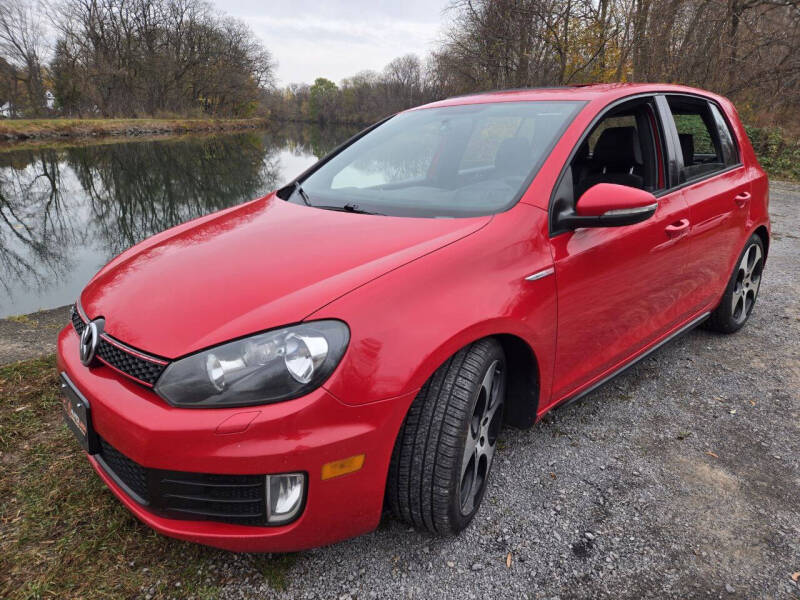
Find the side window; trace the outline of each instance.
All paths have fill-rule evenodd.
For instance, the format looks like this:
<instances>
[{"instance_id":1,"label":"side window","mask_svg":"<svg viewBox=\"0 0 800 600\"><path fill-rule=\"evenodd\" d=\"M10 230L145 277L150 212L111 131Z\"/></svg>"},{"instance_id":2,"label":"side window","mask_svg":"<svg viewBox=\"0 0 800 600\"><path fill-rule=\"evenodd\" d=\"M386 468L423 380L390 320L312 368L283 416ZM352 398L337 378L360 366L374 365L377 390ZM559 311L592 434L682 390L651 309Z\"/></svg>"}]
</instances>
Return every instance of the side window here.
<instances>
[{"instance_id":1,"label":"side window","mask_svg":"<svg viewBox=\"0 0 800 600\"><path fill-rule=\"evenodd\" d=\"M736 145L728 125L718 107L713 104L709 104L711 112L717 127L717 132L719 137L724 163L728 166L734 165L738 163L739 159Z\"/></svg>"},{"instance_id":2,"label":"side window","mask_svg":"<svg viewBox=\"0 0 800 600\"><path fill-rule=\"evenodd\" d=\"M637 188L653 192L663 187L664 175L663 159L664 155L660 132L656 124L655 111L650 99L638 99L622 105L603 117L591 130L578 150L570 165L571 181L573 190L571 195L576 202L589 188L600 183L610 183Z\"/></svg>"},{"instance_id":3,"label":"side window","mask_svg":"<svg viewBox=\"0 0 800 600\"><path fill-rule=\"evenodd\" d=\"M705 101L697 98L674 96L667 96L668 102L678 134L684 167L681 172L681 181L689 181L724 169L727 163L724 155L717 124L711 110L711 105Z\"/></svg>"},{"instance_id":4,"label":"side window","mask_svg":"<svg viewBox=\"0 0 800 600\"><path fill-rule=\"evenodd\" d=\"M588 148L590 157L594 153L597 143L603 131L610 128L619 127L631 127L637 130L637 125L635 117L632 115L627 115L625 116L614 116L603 119L595 128L588 138Z\"/></svg>"}]
</instances>

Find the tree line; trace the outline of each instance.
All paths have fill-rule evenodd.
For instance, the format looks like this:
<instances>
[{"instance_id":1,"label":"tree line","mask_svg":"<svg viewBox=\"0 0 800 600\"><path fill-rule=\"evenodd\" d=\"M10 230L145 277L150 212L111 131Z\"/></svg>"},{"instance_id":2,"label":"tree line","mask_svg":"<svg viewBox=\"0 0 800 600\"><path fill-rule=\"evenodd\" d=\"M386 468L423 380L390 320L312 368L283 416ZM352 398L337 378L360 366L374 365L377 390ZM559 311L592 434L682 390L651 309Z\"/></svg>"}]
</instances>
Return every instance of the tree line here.
<instances>
[{"instance_id":1,"label":"tree line","mask_svg":"<svg viewBox=\"0 0 800 600\"><path fill-rule=\"evenodd\" d=\"M321 78L312 85L294 85L269 93L268 104L280 116L303 120L367 122L409 106L459 94L496 89L584 84L598 82L673 82L711 90L733 98L748 121L761 124L789 124L796 130L800 125L800 0L453 0L447 12L451 18L439 47L423 60L411 54L394 60L380 73L367 70L341 82L340 86Z\"/></svg>"},{"instance_id":2,"label":"tree line","mask_svg":"<svg viewBox=\"0 0 800 600\"><path fill-rule=\"evenodd\" d=\"M625 81L655 81L685 83L721 93L734 99L747 121L762 124L790 124L795 131L800 124L800 0L453 0L444 14L448 22L437 48L426 57L407 55L392 60L382 71L362 71L338 83L321 77L313 83L275 87L272 56L241 21L216 16L203 0L41 0L36 11L29 0L17 0L13 6L0 6L0 105L8 98L27 115L46 114L116 116L156 116L163 114L230 116L266 115L285 120L349 123L367 123L407 107L458 94L493 89ZM56 40L48 55L42 32L44 11ZM48 107L45 89L53 93L52 107Z\"/></svg>"},{"instance_id":3,"label":"tree line","mask_svg":"<svg viewBox=\"0 0 800 600\"><path fill-rule=\"evenodd\" d=\"M12 3L0 3L0 106L8 102L11 111L27 116L59 115L85 117L191 116L209 115L230 117L249 116L259 111L263 93L274 85L274 63L269 53L242 21L216 15L203 0L16 0Z\"/></svg>"}]
</instances>

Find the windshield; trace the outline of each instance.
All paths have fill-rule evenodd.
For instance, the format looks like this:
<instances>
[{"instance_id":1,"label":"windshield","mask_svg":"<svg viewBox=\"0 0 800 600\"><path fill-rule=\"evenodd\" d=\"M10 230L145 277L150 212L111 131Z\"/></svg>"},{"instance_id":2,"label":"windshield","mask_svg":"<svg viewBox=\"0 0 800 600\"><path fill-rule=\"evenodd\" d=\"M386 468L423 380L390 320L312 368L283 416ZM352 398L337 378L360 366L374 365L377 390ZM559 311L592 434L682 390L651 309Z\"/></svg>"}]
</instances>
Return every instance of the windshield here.
<instances>
[{"instance_id":1,"label":"windshield","mask_svg":"<svg viewBox=\"0 0 800 600\"><path fill-rule=\"evenodd\" d=\"M505 210L516 203L567 126L584 103L571 101L549 102L534 101L479 104L416 110L397 115L353 143L320 167L296 186L291 201L329 209L403 216L430 217L460 217L492 214Z\"/></svg>"}]
</instances>

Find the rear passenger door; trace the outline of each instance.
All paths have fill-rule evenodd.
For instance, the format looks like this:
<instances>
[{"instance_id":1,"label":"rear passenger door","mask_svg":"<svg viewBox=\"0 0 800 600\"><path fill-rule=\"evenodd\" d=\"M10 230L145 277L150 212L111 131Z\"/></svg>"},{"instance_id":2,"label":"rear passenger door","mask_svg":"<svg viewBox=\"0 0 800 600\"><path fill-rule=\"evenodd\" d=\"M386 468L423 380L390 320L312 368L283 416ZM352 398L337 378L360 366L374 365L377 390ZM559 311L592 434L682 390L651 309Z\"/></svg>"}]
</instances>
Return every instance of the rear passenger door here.
<instances>
[{"instance_id":1,"label":"rear passenger door","mask_svg":"<svg viewBox=\"0 0 800 600\"><path fill-rule=\"evenodd\" d=\"M690 217L689 246L690 250L686 274L689 291L688 301L692 311L697 311L718 301L725 288L732 269L732 263L740 252L748 213L751 192L746 170L740 160L740 154L729 127L719 107L702 97L670 94L666 96L672 119L669 125L679 142L675 145L678 152L679 183L689 207Z\"/></svg>"}]
</instances>

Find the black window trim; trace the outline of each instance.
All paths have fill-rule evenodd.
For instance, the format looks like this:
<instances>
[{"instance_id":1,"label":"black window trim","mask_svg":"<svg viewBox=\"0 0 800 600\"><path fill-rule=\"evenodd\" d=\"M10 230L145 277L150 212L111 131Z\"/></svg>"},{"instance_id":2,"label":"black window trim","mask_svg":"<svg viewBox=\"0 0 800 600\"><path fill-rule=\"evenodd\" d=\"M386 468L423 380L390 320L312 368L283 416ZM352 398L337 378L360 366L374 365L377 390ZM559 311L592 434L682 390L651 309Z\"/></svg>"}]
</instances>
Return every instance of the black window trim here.
<instances>
[{"instance_id":1,"label":"black window trim","mask_svg":"<svg viewBox=\"0 0 800 600\"><path fill-rule=\"evenodd\" d=\"M662 120L666 119L670 133L677 146L673 145L673 151L680 148L677 128L667 102L667 96L684 97L703 101L709 105L714 105L719 111L729 131L737 156L737 162L722 169L707 173L702 173L697 176L682 182L677 178L678 184L666 189L664 193L671 193L743 167L741 147L728 118L725 112L719 104L709 97L698 94L679 92L667 92L660 94L664 99L664 106L667 115L662 115ZM684 168L682 152L676 152L672 158L678 167L677 172Z\"/></svg>"},{"instance_id":2,"label":"black window trim","mask_svg":"<svg viewBox=\"0 0 800 600\"><path fill-rule=\"evenodd\" d=\"M663 108L659 103L659 97L666 104L663 94L659 92L645 92L630 95L614 100L602 108L586 127L565 161L551 191L548 207L548 236L553 238L568 232L564 231L555 231L553 225L555 218L554 210L556 202L556 196L562 182L576 154L596 125L612 111L621 105L636 100L652 100L656 106L655 115L657 132L663 139L664 162L666 167L665 180L665 188L654 193L654 197L658 198L673 190L669 185L679 172L674 163L675 150L674 145L678 137L673 138L674 122L670 130L663 119Z\"/></svg>"}]
</instances>

